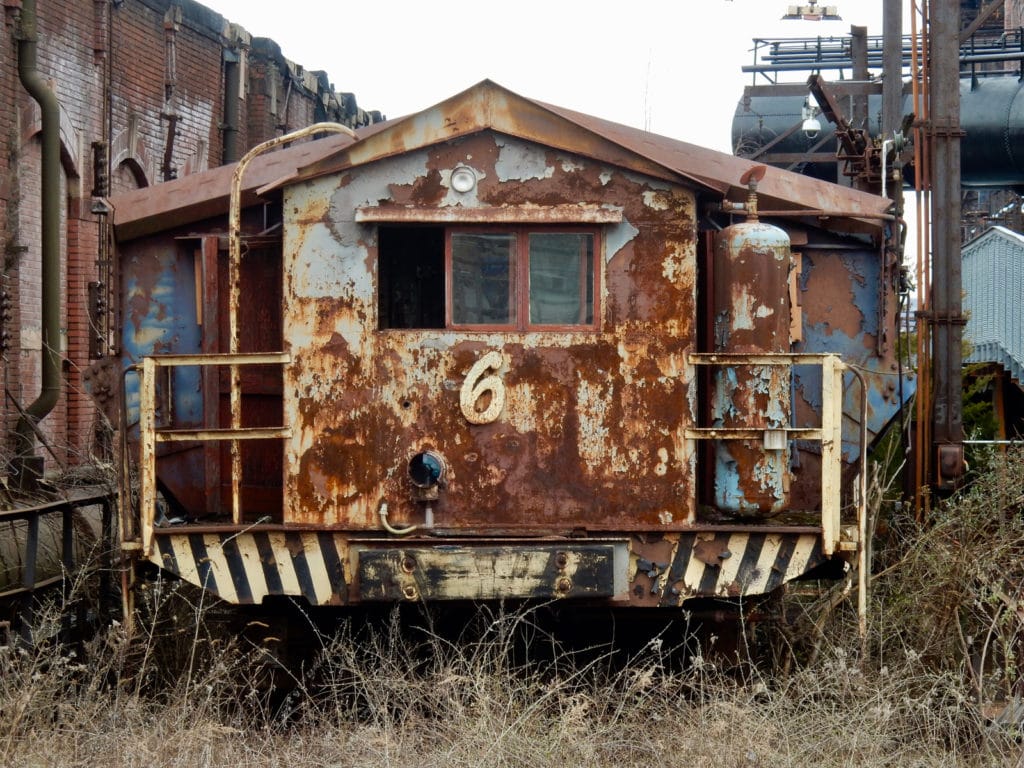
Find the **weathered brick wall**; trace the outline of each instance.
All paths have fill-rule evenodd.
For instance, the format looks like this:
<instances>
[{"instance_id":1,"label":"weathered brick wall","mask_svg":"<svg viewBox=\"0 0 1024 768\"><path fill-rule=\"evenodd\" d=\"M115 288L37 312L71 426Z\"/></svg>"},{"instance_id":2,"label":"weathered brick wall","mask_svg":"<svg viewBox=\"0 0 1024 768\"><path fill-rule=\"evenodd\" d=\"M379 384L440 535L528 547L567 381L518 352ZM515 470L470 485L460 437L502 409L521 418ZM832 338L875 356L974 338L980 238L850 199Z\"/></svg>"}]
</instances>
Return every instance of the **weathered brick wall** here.
<instances>
[{"instance_id":1,"label":"weathered brick wall","mask_svg":"<svg viewBox=\"0 0 1024 768\"><path fill-rule=\"evenodd\" d=\"M1024 0L1005 0L1004 7L1004 21L1006 29L1012 30L1024 25Z\"/></svg>"},{"instance_id":2,"label":"weathered brick wall","mask_svg":"<svg viewBox=\"0 0 1024 768\"><path fill-rule=\"evenodd\" d=\"M304 126L321 121L339 122L354 128L378 121L382 118L379 113L365 111L359 108L353 94L337 93L324 72L304 70L302 66L286 59L275 42L266 38L252 38L248 58L249 70L247 102L249 144L253 145Z\"/></svg>"},{"instance_id":3,"label":"weathered brick wall","mask_svg":"<svg viewBox=\"0 0 1024 768\"><path fill-rule=\"evenodd\" d=\"M273 41L258 41L256 54L249 62L253 42L247 32L194 0L37 0L39 73L50 81L61 105L62 175L61 251L62 255L61 348L63 376L60 404L40 425L55 458L46 453L49 467L85 461L95 450L98 417L82 376L90 368L89 285L102 277L97 265L102 218L92 213L93 167L92 144L105 141L110 149L110 191L123 191L204 170L222 163L225 113L225 58L239 60L250 81L240 90L239 151L280 133L282 124L293 130L318 118L316 105L342 103L324 77L318 79L287 61ZM21 0L3 0L3 46L0 50L0 104L13 106L0 109L0 228L5 252L0 284L1 333L0 386L4 388L3 432L0 436L0 475L4 474L14 448L10 433L18 419L18 408L30 404L39 393L41 360L40 110L17 79L17 42ZM280 107L289 77L295 82L286 115L271 112L266 83L273 81ZM332 117L355 125L375 117L354 109L348 118L335 108Z\"/></svg>"}]
</instances>

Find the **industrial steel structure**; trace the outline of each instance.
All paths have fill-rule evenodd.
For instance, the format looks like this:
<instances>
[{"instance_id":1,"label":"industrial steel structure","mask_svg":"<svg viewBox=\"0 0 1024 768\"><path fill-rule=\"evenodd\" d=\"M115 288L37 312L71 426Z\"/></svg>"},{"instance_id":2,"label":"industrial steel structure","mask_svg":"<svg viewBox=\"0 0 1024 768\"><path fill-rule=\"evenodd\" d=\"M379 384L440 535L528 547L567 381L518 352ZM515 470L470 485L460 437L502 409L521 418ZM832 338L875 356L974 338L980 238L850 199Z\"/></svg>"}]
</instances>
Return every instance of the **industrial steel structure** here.
<instances>
[{"instance_id":1,"label":"industrial steel structure","mask_svg":"<svg viewBox=\"0 0 1024 768\"><path fill-rule=\"evenodd\" d=\"M916 288L913 324L917 342L913 361L921 375L912 430L913 497L920 515L926 514L931 488L953 488L964 470L961 366L963 327L970 321L962 309L961 242L967 229L961 203L962 189L1019 188L1024 170L1015 151L1024 122L1021 109L1022 33L1010 23L1019 16L1019 7L995 1L985 4L935 0L915 7L909 36L902 35L899 2L886 2L884 37L870 39L863 28L852 28L850 38L758 41L759 59L747 69L756 77L737 108L733 131L737 154L876 191L888 190L902 216L903 185L914 187L916 219L905 226L917 230L917 254L908 254L906 284ZM813 72L806 83L780 84L782 73ZM809 132L801 127L821 109L821 129ZM1005 346L1024 333L1024 327L1006 328ZM980 212L970 211L974 223Z\"/></svg>"}]
</instances>

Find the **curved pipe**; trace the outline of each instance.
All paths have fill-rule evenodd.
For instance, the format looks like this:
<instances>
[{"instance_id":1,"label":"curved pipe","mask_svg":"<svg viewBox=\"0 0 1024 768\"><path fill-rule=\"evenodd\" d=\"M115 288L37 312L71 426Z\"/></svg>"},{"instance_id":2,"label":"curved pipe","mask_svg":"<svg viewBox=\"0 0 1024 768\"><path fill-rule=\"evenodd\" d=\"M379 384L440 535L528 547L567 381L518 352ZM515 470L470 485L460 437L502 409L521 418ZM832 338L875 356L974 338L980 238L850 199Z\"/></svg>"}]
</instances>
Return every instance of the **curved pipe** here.
<instances>
[{"instance_id":1,"label":"curved pipe","mask_svg":"<svg viewBox=\"0 0 1024 768\"><path fill-rule=\"evenodd\" d=\"M238 320L238 313L241 296L241 239L242 182L245 171L252 160L264 153L280 146L317 133L342 133L357 141L356 133L349 126L333 123L316 123L281 136L275 137L253 147L239 160L233 172L229 203L228 236L229 241L228 278L229 289L228 308L229 332L229 353L234 354L240 352L240 330ZM242 469L239 441L233 438L230 443L232 490L232 518L236 525L242 522L240 502L240 488ZM232 429L241 429L241 374L239 365L233 362L230 366L230 409Z\"/></svg>"},{"instance_id":2,"label":"curved pipe","mask_svg":"<svg viewBox=\"0 0 1024 768\"><path fill-rule=\"evenodd\" d=\"M34 450L33 426L50 413L57 403L60 391L60 242L59 237L60 215L60 167L59 105L55 95L37 69L37 21L35 0L23 0L18 45L18 65L19 79L26 90L40 106L42 127L41 232L41 279L42 335L41 390L37 398L26 408L15 429L18 455L27 456Z\"/></svg>"},{"instance_id":3,"label":"curved pipe","mask_svg":"<svg viewBox=\"0 0 1024 768\"><path fill-rule=\"evenodd\" d=\"M386 502L382 500L378 509L378 513L382 528L393 535L400 536L405 536L415 532L419 527L415 525L410 525L399 528L391 525L388 519L388 506Z\"/></svg>"}]
</instances>

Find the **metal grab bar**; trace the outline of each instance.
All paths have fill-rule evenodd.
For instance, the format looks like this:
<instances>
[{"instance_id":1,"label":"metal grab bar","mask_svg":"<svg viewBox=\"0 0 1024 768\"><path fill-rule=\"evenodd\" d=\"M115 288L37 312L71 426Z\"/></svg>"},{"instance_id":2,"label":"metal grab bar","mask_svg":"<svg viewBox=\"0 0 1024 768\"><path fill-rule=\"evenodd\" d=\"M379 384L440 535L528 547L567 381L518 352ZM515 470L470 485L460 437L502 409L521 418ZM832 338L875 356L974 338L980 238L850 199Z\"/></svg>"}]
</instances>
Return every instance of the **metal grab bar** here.
<instances>
[{"instance_id":1,"label":"metal grab bar","mask_svg":"<svg viewBox=\"0 0 1024 768\"><path fill-rule=\"evenodd\" d=\"M847 368L835 354L796 354L690 353L687 361L694 365L725 366L748 365L773 366L818 365L822 370L822 424L816 428L771 428L772 432L786 432L787 438L819 441L822 445L821 490L822 552L829 557L839 548L841 520L841 487L843 394L842 377ZM767 431L762 427L706 428L692 427L686 429L685 436L689 439L753 439Z\"/></svg>"},{"instance_id":2,"label":"metal grab bar","mask_svg":"<svg viewBox=\"0 0 1024 768\"><path fill-rule=\"evenodd\" d=\"M156 465L156 443L191 441L229 441L233 447L241 440L269 439L283 439L292 436L289 426L244 428L237 424L229 428L159 428L156 424L156 391L157 369L193 366L231 366L233 371L244 365L286 364L291 361L287 352L265 353L228 353L163 355L143 358L140 373L139 432L140 455L139 466L139 496L142 548L145 557L152 555L157 488ZM236 525L243 523L240 497L242 463L233 461L231 491L232 522Z\"/></svg>"}]
</instances>

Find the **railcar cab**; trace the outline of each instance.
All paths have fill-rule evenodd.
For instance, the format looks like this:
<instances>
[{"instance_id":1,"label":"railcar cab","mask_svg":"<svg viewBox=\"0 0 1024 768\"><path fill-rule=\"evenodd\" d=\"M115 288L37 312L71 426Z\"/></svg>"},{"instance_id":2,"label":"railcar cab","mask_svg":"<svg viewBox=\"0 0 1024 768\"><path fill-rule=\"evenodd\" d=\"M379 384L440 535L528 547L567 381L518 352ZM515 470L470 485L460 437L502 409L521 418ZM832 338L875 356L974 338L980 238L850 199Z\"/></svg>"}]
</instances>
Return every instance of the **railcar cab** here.
<instances>
[{"instance_id":1,"label":"railcar cab","mask_svg":"<svg viewBox=\"0 0 1024 768\"><path fill-rule=\"evenodd\" d=\"M750 163L523 98L486 81L416 116L280 151L275 167L253 160L254 182L238 184L244 212L237 256L227 232L195 234L224 220L215 216L182 226L180 209L133 213L128 200L121 210L127 430L137 418L140 505L125 512L127 541L140 557L237 603L258 603L270 595L301 596L315 606L389 600L568 598L637 606L677 606L690 597L761 595L857 546L840 503L865 446L897 410L885 333L896 300L886 290L885 201L773 169L755 179ZM811 199L847 213L835 220L806 215ZM774 210L771 226L756 219L757 202ZM858 388L849 362L865 370Z\"/></svg>"}]
</instances>

